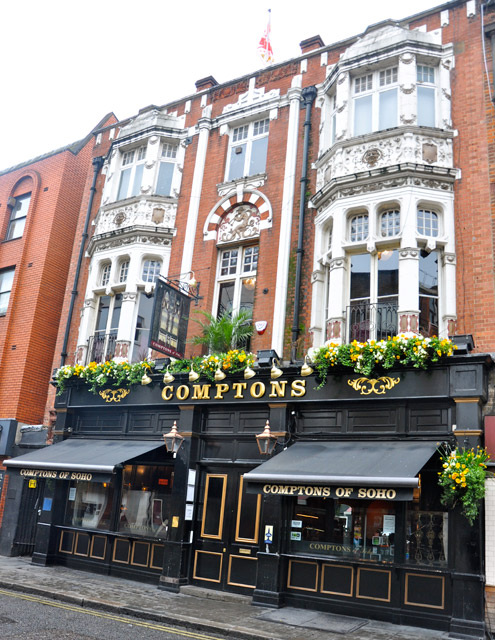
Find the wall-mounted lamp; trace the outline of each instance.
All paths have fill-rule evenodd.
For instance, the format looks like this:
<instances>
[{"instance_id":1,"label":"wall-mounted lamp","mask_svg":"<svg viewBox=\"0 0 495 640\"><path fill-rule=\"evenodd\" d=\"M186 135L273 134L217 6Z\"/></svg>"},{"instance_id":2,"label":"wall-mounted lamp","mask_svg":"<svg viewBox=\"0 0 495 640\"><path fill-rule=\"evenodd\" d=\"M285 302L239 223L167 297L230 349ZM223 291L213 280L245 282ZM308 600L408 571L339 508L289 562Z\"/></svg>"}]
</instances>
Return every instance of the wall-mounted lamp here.
<instances>
[{"instance_id":1,"label":"wall-mounted lamp","mask_svg":"<svg viewBox=\"0 0 495 640\"><path fill-rule=\"evenodd\" d=\"M172 382L176 379L175 378L169 371L169 366L167 366L166 369L166 371L163 378L163 382L167 384Z\"/></svg>"},{"instance_id":2,"label":"wall-mounted lamp","mask_svg":"<svg viewBox=\"0 0 495 640\"><path fill-rule=\"evenodd\" d=\"M214 377L215 381L219 382L220 381L224 379L225 379L226 375L220 368L219 366L215 372Z\"/></svg>"},{"instance_id":3,"label":"wall-mounted lamp","mask_svg":"<svg viewBox=\"0 0 495 640\"><path fill-rule=\"evenodd\" d=\"M273 451L277 442L277 437L271 433L270 427L269 420L267 420L263 432L255 436L258 445L259 451L261 455L270 455Z\"/></svg>"},{"instance_id":4,"label":"wall-mounted lamp","mask_svg":"<svg viewBox=\"0 0 495 640\"><path fill-rule=\"evenodd\" d=\"M188 377L190 382L194 382L195 381L200 377L198 373L194 371L192 364L191 363L191 368L189 372L189 376Z\"/></svg>"},{"instance_id":5,"label":"wall-mounted lamp","mask_svg":"<svg viewBox=\"0 0 495 640\"><path fill-rule=\"evenodd\" d=\"M183 442L184 438L178 431L176 421L174 421L173 425L170 432L163 435L164 440L167 452L172 453L174 457L175 457Z\"/></svg>"},{"instance_id":6,"label":"wall-mounted lamp","mask_svg":"<svg viewBox=\"0 0 495 640\"><path fill-rule=\"evenodd\" d=\"M244 379L248 380L249 379L250 379L256 375L255 371L248 366L244 371Z\"/></svg>"},{"instance_id":7,"label":"wall-mounted lamp","mask_svg":"<svg viewBox=\"0 0 495 640\"><path fill-rule=\"evenodd\" d=\"M304 377L310 375L315 371L309 366L308 361L308 357L306 354L304 361L304 363L301 369L300 375Z\"/></svg>"},{"instance_id":8,"label":"wall-mounted lamp","mask_svg":"<svg viewBox=\"0 0 495 640\"><path fill-rule=\"evenodd\" d=\"M152 381L152 379L148 376L146 372L145 372L141 379L141 384L144 386L150 384Z\"/></svg>"},{"instance_id":9,"label":"wall-mounted lamp","mask_svg":"<svg viewBox=\"0 0 495 640\"><path fill-rule=\"evenodd\" d=\"M283 375L283 371L277 366L280 364L278 360L274 357L273 362L273 363L270 374L271 379L275 379L278 378Z\"/></svg>"}]
</instances>

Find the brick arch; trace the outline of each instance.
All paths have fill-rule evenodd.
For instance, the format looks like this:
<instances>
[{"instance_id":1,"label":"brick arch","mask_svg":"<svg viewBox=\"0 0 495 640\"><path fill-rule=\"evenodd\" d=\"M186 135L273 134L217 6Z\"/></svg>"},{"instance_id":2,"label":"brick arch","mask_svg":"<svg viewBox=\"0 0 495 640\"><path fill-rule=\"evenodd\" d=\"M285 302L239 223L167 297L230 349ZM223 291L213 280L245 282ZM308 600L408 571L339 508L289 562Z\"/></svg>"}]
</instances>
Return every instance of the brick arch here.
<instances>
[{"instance_id":1,"label":"brick arch","mask_svg":"<svg viewBox=\"0 0 495 640\"><path fill-rule=\"evenodd\" d=\"M204 240L216 240L217 236L218 228L225 214L240 204L256 206L260 214L260 231L272 227L272 208L268 198L258 191L254 190L249 192L244 192L240 199L236 194L225 197L214 206L207 216L203 230Z\"/></svg>"}]
</instances>

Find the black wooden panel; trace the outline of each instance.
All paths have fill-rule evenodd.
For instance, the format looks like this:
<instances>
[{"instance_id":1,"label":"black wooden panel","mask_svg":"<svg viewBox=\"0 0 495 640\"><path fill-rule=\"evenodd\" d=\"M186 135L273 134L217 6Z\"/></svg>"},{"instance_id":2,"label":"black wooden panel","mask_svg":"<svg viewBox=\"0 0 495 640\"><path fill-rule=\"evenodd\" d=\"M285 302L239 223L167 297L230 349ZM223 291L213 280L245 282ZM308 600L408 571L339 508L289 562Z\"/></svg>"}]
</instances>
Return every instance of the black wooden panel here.
<instances>
[{"instance_id":1,"label":"black wooden panel","mask_svg":"<svg viewBox=\"0 0 495 640\"><path fill-rule=\"evenodd\" d=\"M256 411L244 412L239 412L239 415L237 423L239 432L247 432L255 434L260 433L263 429L267 419L269 419L269 410L260 410Z\"/></svg>"},{"instance_id":2,"label":"black wooden panel","mask_svg":"<svg viewBox=\"0 0 495 640\"><path fill-rule=\"evenodd\" d=\"M405 577L405 604L408 605L439 609L443 609L445 604L445 578L441 576L424 575L408 573Z\"/></svg>"},{"instance_id":3,"label":"black wooden panel","mask_svg":"<svg viewBox=\"0 0 495 640\"><path fill-rule=\"evenodd\" d=\"M308 591L317 591L318 585L318 564L313 562L290 560L289 567L287 587L291 589L298 589Z\"/></svg>"},{"instance_id":4,"label":"black wooden panel","mask_svg":"<svg viewBox=\"0 0 495 640\"><path fill-rule=\"evenodd\" d=\"M387 410L385 409L365 409L361 410L350 410L348 413L348 431L354 433L368 433L370 432L391 433L402 430L398 417L398 411L394 409Z\"/></svg>"},{"instance_id":5,"label":"black wooden panel","mask_svg":"<svg viewBox=\"0 0 495 640\"><path fill-rule=\"evenodd\" d=\"M321 592L351 597L353 594L353 568L349 566L324 564L322 567Z\"/></svg>"},{"instance_id":6,"label":"black wooden panel","mask_svg":"<svg viewBox=\"0 0 495 640\"><path fill-rule=\"evenodd\" d=\"M122 410L116 412L106 407L104 412L100 410L96 411L90 410L80 412L77 418L75 429L76 433L95 434L99 433L112 434L119 434L124 432L126 420L126 413Z\"/></svg>"},{"instance_id":7,"label":"black wooden panel","mask_svg":"<svg viewBox=\"0 0 495 640\"><path fill-rule=\"evenodd\" d=\"M84 556L88 556L89 552L90 544L90 538L88 534L83 533L79 532L76 536L76 539L74 553L76 555Z\"/></svg>"},{"instance_id":8,"label":"black wooden panel","mask_svg":"<svg viewBox=\"0 0 495 640\"><path fill-rule=\"evenodd\" d=\"M164 545L158 544L153 544L152 546L150 564L150 568L162 571L163 566L164 554Z\"/></svg>"},{"instance_id":9,"label":"black wooden panel","mask_svg":"<svg viewBox=\"0 0 495 640\"><path fill-rule=\"evenodd\" d=\"M159 433L168 433L172 426L174 421L177 421L177 424L180 424L180 414L179 410L175 410L177 411L159 412L157 415L156 431Z\"/></svg>"},{"instance_id":10,"label":"black wooden panel","mask_svg":"<svg viewBox=\"0 0 495 640\"><path fill-rule=\"evenodd\" d=\"M128 432L131 434L153 434L156 421L156 414L153 412L141 412L137 413L131 413L129 416L129 421Z\"/></svg>"},{"instance_id":11,"label":"black wooden panel","mask_svg":"<svg viewBox=\"0 0 495 640\"><path fill-rule=\"evenodd\" d=\"M444 431L449 429L449 424L448 409L436 408L426 408L417 410L413 409L410 411L409 428L409 432L431 432Z\"/></svg>"},{"instance_id":12,"label":"black wooden panel","mask_svg":"<svg viewBox=\"0 0 495 640\"><path fill-rule=\"evenodd\" d=\"M356 597L389 602L391 597L391 572L388 570L369 569L360 567L358 569L357 580Z\"/></svg>"},{"instance_id":13,"label":"black wooden panel","mask_svg":"<svg viewBox=\"0 0 495 640\"><path fill-rule=\"evenodd\" d=\"M128 564L130 560L130 541L126 539L122 539L116 538L114 542L113 561L117 563Z\"/></svg>"},{"instance_id":14,"label":"black wooden panel","mask_svg":"<svg viewBox=\"0 0 495 640\"><path fill-rule=\"evenodd\" d=\"M235 412L209 410L204 421L203 428L206 432L234 432Z\"/></svg>"},{"instance_id":15,"label":"black wooden panel","mask_svg":"<svg viewBox=\"0 0 495 640\"><path fill-rule=\"evenodd\" d=\"M238 460L259 460L260 456L258 446L254 437L248 441L237 441L234 451L235 458Z\"/></svg>"},{"instance_id":16,"label":"black wooden panel","mask_svg":"<svg viewBox=\"0 0 495 640\"><path fill-rule=\"evenodd\" d=\"M297 420L298 429L301 431L322 432L326 432L333 433L342 431L343 423L343 416L342 411L332 411L324 409L325 410L303 410Z\"/></svg>"},{"instance_id":17,"label":"black wooden panel","mask_svg":"<svg viewBox=\"0 0 495 640\"><path fill-rule=\"evenodd\" d=\"M90 557L95 559L99 559L103 560L105 557L107 541L106 537L102 535L94 535L92 539L91 547L90 552Z\"/></svg>"},{"instance_id":18,"label":"black wooden panel","mask_svg":"<svg viewBox=\"0 0 495 640\"><path fill-rule=\"evenodd\" d=\"M257 567L257 558L230 555L229 560L229 566L228 583L232 585L253 588L256 586Z\"/></svg>"},{"instance_id":19,"label":"black wooden panel","mask_svg":"<svg viewBox=\"0 0 495 640\"><path fill-rule=\"evenodd\" d=\"M233 440L225 440L218 438L214 439L210 437L207 442L204 443L203 456L204 459L232 460L234 455L234 444Z\"/></svg>"},{"instance_id":20,"label":"black wooden panel","mask_svg":"<svg viewBox=\"0 0 495 640\"><path fill-rule=\"evenodd\" d=\"M147 567L148 565L150 553L150 542L145 542L135 541L133 544L132 555L131 560L131 564L143 567Z\"/></svg>"},{"instance_id":21,"label":"black wooden panel","mask_svg":"<svg viewBox=\"0 0 495 640\"><path fill-rule=\"evenodd\" d=\"M193 578L207 581L220 583L222 563L223 557L221 553L208 552L196 550L195 557Z\"/></svg>"},{"instance_id":22,"label":"black wooden panel","mask_svg":"<svg viewBox=\"0 0 495 640\"><path fill-rule=\"evenodd\" d=\"M59 548L60 552L68 554L72 554L73 553L75 533L71 531L67 531L63 530L61 533Z\"/></svg>"}]
</instances>

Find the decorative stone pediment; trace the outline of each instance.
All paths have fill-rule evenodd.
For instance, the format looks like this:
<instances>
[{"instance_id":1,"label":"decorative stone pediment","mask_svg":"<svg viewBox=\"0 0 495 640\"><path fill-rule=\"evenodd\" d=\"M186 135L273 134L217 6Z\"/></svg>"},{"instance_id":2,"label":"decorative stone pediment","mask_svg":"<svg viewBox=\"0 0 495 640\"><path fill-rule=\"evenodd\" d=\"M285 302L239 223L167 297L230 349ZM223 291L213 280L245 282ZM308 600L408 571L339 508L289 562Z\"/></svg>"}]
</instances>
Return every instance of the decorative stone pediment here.
<instances>
[{"instance_id":1,"label":"decorative stone pediment","mask_svg":"<svg viewBox=\"0 0 495 640\"><path fill-rule=\"evenodd\" d=\"M159 202L155 200L141 199L123 206L121 204L106 206L101 209L96 222L95 235L98 235L118 231L124 228L137 225L142 226L169 228L174 228L176 215L177 204L168 202Z\"/></svg>"},{"instance_id":2,"label":"decorative stone pediment","mask_svg":"<svg viewBox=\"0 0 495 640\"><path fill-rule=\"evenodd\" d=\"M243 204L236 207L224 217L218 228L217 244L232 243L259 237L260 231L260 213L256 207L247 204Z\"/></svg>"}]
</instances>

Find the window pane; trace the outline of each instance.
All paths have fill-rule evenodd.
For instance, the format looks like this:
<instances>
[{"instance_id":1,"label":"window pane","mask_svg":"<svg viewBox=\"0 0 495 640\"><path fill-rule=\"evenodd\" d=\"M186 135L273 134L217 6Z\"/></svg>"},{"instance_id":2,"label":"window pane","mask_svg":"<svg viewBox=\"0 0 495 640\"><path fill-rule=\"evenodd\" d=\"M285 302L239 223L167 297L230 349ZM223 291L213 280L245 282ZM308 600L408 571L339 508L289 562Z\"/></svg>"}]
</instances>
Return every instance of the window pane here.
<instances>
[{"instance_id":1,"label":"window pane","mask_svg":"<svg viewBox=\"0 0 495 640\"><path fill-rule=\"evenodd\" d=\"M143 266L142 279L145 282L154 282L157 276L159 275L161 267L161 262L157 260L146 260Z\"/></svg>"},{"instance_id":2,"label":"window pane","mask_svg":"<svg viewBox=\"0 0 495 640\"><path fill-rule=\"evenodd\" d=\"M435 92L434 88L419 86L417 87L418 113L418 125L423 126L428 126L435 127Z\"/></svg>"},{"instance_id":3,"label":"window pane","mask_svg":"<svg viewBox=\"0 0 495 640\"><path fill-rule=\"evenodd\" d=\"M379 94L379 130L395 127L397 126L397 89L393 89L388 91L384 91Z\"/></svg>"},{"instance_id":4,"label":"window pane","mask_svg":"<svg viewBox=\"0 0 495 640\"><path fill-rule=\"evenodd\" d=\"M241 292L240 309L245 311L252 312L254 304L254 299L256 280L255 278L249 278L242 281Z\"/></svg>"},{"instance_id":5,"label":"window pane","mask_svg":"<svg viewBox=\"0 0 495 640\"><path fill-rule=\"evenodd\" d=\"M0 292L4 293L5 292L10 292L12 287L15 270L14 269L11 269L0 272Z\"/></svg>"},{"instance_id":6,"label":"window pane","mask_svg":"<svg viewBox=\"0 0 495 640\"><path fill-rule=\"evenodd\" d=\"M417 82L423 82L434 83L434 68L422 65L417 65Z\"/></svg>"},{"instance_id":7,"label":"window pane","mask_svg":"<svg viewBox=\"0 0 495 640\"><path fill-rule=\"evenodd\" d=\"M5 315L7 311L10 295L10 291L6 292L4 292L0 293L0 315Z\"/></svg>"},{"instance_id":8,"label":"window pane","mask_svg":"<svg viewBox=\"0 0 495 640\"><path fill-rule=\"evenodd\" d=\"M253 140L252 144L249 175L252 175L265 172L268 142L268 136L254 140Z\"/></svg>"},{"instance_id":9,"label":"window pane","mask_svg":"<svg viewBox=\"0 0 495 640\"><path fill-rule=\"evenodd\" d=\"M203 537L221 538L223 526L223 516L226 482L226 476L218 476L208 475L206 483L204 499L204 507L201 535Z\"/></svg>"},{"instance_id":10,"label":"window pane","mask_svg":"<svg viewBox=\"0 0 495 640\"><path fill-rule=\"evenodd\" d=\"M368 95L354 100L354 135L363 135L372 131L372 96Z\"/></svg>"},{"instance_id":11,"label":"window pane","mask_svg":"<svg viewBox=\"0 0 495 640\"><path fill-rule=\"evenodd\" d=\"M228 180L233 180L245 176L245 167L244 169L246 154L246 149L248 145L244 144L234 146L231 150L229 172L228 176Z\"/></svg>"},{"instance_id":12,"label":"window pane","mask_svg":"<svg viewBox=\"0 0 495 640\"><path fill-rule=\"evenodd\" d=\"M367 213L362 215L354 216L350 222L350 240L353 242L357 242L362 241L367 239L368 235L368 217Z\"/></svg>"},{"instance_id":13,"label":"window pane","mask_svg":"<svg viewBox=\"0 0 495 640\"><path fill-rule=\"evenodd\" d=\"M430 210L425 210L419 209L417 215L417 230L419 234L428 236L437 237L439 232L438 215L434 212Z\"/></svg>"},{"instance_id":14,"label":"window pane","mask_svg":"<svg viewBox=\"0 0 495 640\"><path fill-rule=\"evenodd\" d=\"M235 287L235 283L230 282L228 283L221 283L220 286L219 297L219 301L217 315L219 316L225 313L231 313L233 308L233 302Z\"/></svg>"},{"instance_id":15,"label":"window pane","mask_svg":"<svg viewBox=\"0 0 495 640\"><path fill-rule=\"evenodd\" d=\"M240 491L238 507L236 533L235 540L240 541L251 542L256 545L258 538L259 515L261 503L261 495L247 493L243 481L243 476L240 480L239 493Z\"/></svg>"},{"instance_id":16,"label":"window pane","mask_svg":"<svg viewBox=\"0 0 495 640\"><path fill-rule=\"evenodd\" d=\"M258 245L254 247L249 247L244 250L243 268L242 271L244 273L256 272L257 268L259 248Z\"/></svg>"},{"instance_id":17,"label":"window pane","mask_svg":"<svg viewBox=\"0 0 495 640\"><path fill-rule=\"evenodd\" d=\"M68 500L66 504L65 515L63 524L67 526L107 530L111 528L111 514L114 491L113 483L102 483L83 481L71 481L69 487Z\"/></svg>"},{"instance_id":18,"label":"window pane","mask_svg":"<svg viewBox=\"0 0 495 640\"><path fill-rule=\"evenodd\" d=\"M386 237L398 235L400 231L400 214L399 210L392 210L383 213L381 217L381 233L382 237Z\"/></svg>"},{"instance_id":19,"label":"window pane","mask_svg":"<svg viewBox=\"0 0 495 640\"><path fill-rule=\"evenodd\" d=\"M351 276L350 297L351 301L358 299L369 299L370 293L370 269L371 257L369 253L365 254L351 255Z\"/></svg>"},{"instance_id":20,"label":"window pane","mask_svg":"<svg viewBox=\"0 0 495 640\"><path fill-rule=\"evenodd\" d=\"M101 296L99 302L95 331L104 333L106 330L108 320L110 301L110 296Z\"/></svg>"},{"instance_id":21,"label":"window pane","mask_svg":"<svg viewBox=\"0 0 495 640\"><path fill-rule=\"evenodd\" d=\"M377 294L379 298L386 296L395 296L398 292L399 266L399 258L397 250L378 252L378 289Z\"/></svg>"},{"instance_id":22,"label":"window pane","mask_svg":"<svg viewBox=\"0 0 495 640\"><path fill-rule=\"evenodd\" d=\"M126 261L121 264L119 278L119 283L123 283L127 281L129 265L129 261Z\"/></svg>"},{"instance_id":23,"label":"window pane","mask_svg":"<svg viewBox=\"0 0 495 640\"><path fill-rule=\"evenodd\" d=\"M166 196L171 196L171 189L174 167L175 166L173 163L165 162L161 162L160 165L156 189L156 194Z\"/></svg>"},{"instance_id":24,"label":"window pane","mask_svg":"<svg viewBox=\"0 0 495 640\"><path fill-rule=\"evenodd\" d=\"M174 470L173 466L131 465L125 465L122 480L122 499L120 519L118 530L130 534L165 538L168 527L168 514L170 497L174 478Z\"/></svg>"},{"instance_id":25,"label":"window pane","mask_svg":"<svg viewBox=\"0 0 495 640\"><path fill-rule=\"evenodd\" d=\"M114 304L112 314L111 324L110 329L113 330L117 330L119 325L120 315L122 303L122 294L115 294L114 300Z\"/></svg>"},{"instance_id":26,"label":"window pane","mask_svg":"<svg viewBox=\"0 0 495 640\"><path fill-rule=\"evenodd\" d=\"M148 298L145 294L141 293L139 299L138 315L137 317L132 358L132 362L136 362L144 360L148 354L149 334L151 323L154 298Z\"/></svg>"},{"instance_id":27,"label":"window pane","mask_svg":"<svg viewBox=\"0 0 495 640\"><path fill-rule=\"evenodd\" d=\"M232 275L236 273L237 269L238 250L229 250L222 253L220 274L221 276Z\"/></svg>"},{"instance_id":28,"label":"window pane","mask_svg":"<svg viewBox=\"0 0 495 640\"><path fill-rule=\"evenodd\" d=\"M438 296L438 254L435 250L428 254L421 250L419 264L419 291L420 295L429 295Z\"/></svg>"},{"instance_id":29,"label":"window pane","mask_svg":"<svg viewBox=\"0 0 495 640\"><path fill-rule=\"evenodd\" d=\"M30 193L25 195L17 197L15 204L11 212L10 220L6 238L8 240L15 239L23 236L26 218L30 203L31 195Z\"/></svg>"},{"instance_id":30,"label":"window pane","mask_svg":"<svg viewBox=\"0 0 495 640\"><path fill-rule=\"evenodd\" d=\"M9 227L6 239L10 240L22 237L24 230L25 226L26 218L22 218L20 219L12 220L9 225Z\"/></svg>"},{"instance_id":31,"label":"window pane","mask_svg":"<svg viewBox=\"0 0 495 640\"><path fill-rule=\"evenodd\" d=\"M121 171L120 180L117 198L118 200L126 198L128 193L131 174L131 167Z\"/></svg>"},{"instance_id":32,"label":"window pane","mask_svg":"<svg viewBox=\"0 0 495 640\"><path fill-rule=\"evenodd\" d=\"M135 168L134 178L131 196L135 196L140 194L141 189L143 172L144 168L144 164L138 164Z\"/></svg>"}]
</instances>

